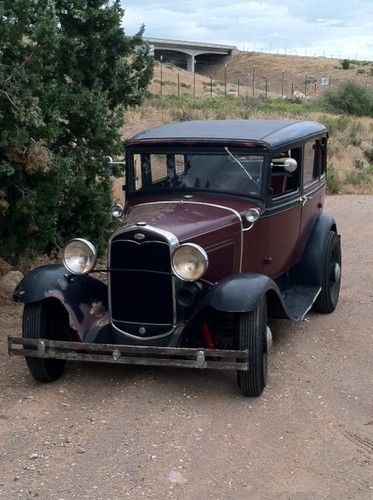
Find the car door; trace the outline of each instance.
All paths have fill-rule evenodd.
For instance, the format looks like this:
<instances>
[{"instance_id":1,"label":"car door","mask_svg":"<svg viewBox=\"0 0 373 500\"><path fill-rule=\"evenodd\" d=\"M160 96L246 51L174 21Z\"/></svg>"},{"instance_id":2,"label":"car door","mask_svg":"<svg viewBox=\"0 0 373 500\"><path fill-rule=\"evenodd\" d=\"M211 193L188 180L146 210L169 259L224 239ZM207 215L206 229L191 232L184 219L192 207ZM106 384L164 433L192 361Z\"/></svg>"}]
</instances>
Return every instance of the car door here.
<instances>
[{"instance_id":1,"label":"car door","mask_svg":"<svg viewBox=\"0 0 373 500\"><path fill-rule=\"evenodd\" d=\"M266 211L266 216L268 219L268 229L267 246L264 259L265 266L263 272L273 278L275 278L282 274L292 267L297 256L297 252L301 215L301 202L300 198L301 194L300 184L301 180L301 157L302 151L300 147L276 152L271 165L270 188L270 196L269 205ZM298 168L293 172L287 172L280 166L276 166L276 159L294 158L298 164Z\"/></svg>"},{"instance_id":2,"label":"car door","mask_svg":"<svg viewBox=\"0 0 373 500\"><path fill-rule=\"evenodd\" d=\"M301 217L299 241L299 258L302 255L314 223L322 209L322 188L324 183L322 180L322 145L320 139L313 139L305 143L303 147L301 194Z\"/></svg>"}]
</instances>

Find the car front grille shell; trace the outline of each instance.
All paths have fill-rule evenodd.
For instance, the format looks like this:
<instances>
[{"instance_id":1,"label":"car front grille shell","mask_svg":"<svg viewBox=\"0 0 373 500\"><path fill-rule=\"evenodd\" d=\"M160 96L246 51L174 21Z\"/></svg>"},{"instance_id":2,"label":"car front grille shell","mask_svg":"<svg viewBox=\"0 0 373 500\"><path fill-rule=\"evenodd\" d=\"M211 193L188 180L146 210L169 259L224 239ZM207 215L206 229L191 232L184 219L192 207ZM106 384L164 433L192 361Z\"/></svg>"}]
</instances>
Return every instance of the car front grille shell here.
<instances>
[{"instance_id":1,"label":"car front grille shell","mask_svg":"<svg viewBox=\"0 0 373 500\"><path fill-rule=\"evenodd\" d=\"M133 337L146 338L159 337L169 333L173 330L176 320L175 291L175 278L171 273L170 254L178 244L176 237L170 233L162 232L146 227L134 227L125 230L113 236L110 242L109 255L110 278L109 283L109 300L113 328Z\"/></svg>"}]
</instances>

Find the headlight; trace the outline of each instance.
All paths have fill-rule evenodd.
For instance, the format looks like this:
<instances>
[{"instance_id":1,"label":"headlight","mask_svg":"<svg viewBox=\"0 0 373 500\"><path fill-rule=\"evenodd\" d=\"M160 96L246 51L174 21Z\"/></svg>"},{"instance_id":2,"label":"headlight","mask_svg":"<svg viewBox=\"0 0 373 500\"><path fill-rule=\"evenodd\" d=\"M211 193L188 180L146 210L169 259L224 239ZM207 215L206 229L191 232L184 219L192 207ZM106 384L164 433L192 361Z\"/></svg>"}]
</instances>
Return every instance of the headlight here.
<instances>
[{"instance_id":1,"label":"headlight","mask_svg":"<svg viewBox=\"0 0 373 500\"><path fill-rule=\"evenodd\" d=\"M206 272L208 265L208 258L206 252L198 245L192 243L188 243L182 245L175 250L172 256L171 262L173 271L179 278L185 281L196 281Z\"/></svg>"},{"instance_id":2,"label":"headlight","mask_svg":"<svg viewBox=\"0 0 373 500\"><path fill-rule=\"evenodd\" d=\"M77 238L70 241L65 247L63 257L63 264L69 272L79 275L84 275L90 272L94 267L96 263L96 258L97 256L95 247L88 240Z\"/></svg>"}]
</instances>

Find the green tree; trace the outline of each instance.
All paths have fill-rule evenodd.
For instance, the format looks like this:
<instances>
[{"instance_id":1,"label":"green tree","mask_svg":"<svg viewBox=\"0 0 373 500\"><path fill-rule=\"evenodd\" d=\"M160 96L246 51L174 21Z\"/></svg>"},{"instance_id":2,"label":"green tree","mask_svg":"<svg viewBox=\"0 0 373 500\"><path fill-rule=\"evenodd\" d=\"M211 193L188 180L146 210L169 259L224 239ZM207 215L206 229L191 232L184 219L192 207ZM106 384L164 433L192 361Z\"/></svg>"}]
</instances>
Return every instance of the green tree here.
<instances>
[{"instance_id":1,"label":"green tree","mask_svg":"<svg viewBox=\"0 0 373 500\"><path fill-rule=\"evenodd\" d=\"M148 54L148 46L142 39L143 30L133 37L126 37L121 26L123 14L119 1L97 0L5 0L0 5L0 235L2 241L0 252L4 257L15 262L21 257L52 251L74 235L85 236L93 240L100 250L104 249L110 222L108 214L111 194L111 172L101 166L101 158L107 154L121 154L123 146L120 136L124 109L140 103L152 74L152 61Z\"/></svg>"}]
</instances>

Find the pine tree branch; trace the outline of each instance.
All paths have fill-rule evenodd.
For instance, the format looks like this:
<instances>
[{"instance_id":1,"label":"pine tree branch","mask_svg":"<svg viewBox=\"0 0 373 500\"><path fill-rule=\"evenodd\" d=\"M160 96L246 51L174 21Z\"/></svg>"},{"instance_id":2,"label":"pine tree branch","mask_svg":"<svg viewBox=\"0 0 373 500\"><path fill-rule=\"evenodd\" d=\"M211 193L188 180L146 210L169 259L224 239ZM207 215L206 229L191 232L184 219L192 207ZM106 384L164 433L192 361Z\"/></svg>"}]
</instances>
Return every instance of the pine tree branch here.
<instances>
[{"instance_id":1,"label":"pine tree branch","mask_svg":"<svg viewBox=\"0 0 373 500\"><path fill-rule=\"evenodd\" d=\"M0 92L4 94L8 100L12 105L13 107L19 111L20 111L20 109L11 98L7 92L1 89L0 88Z\"/></svg>"}]
</instances>

